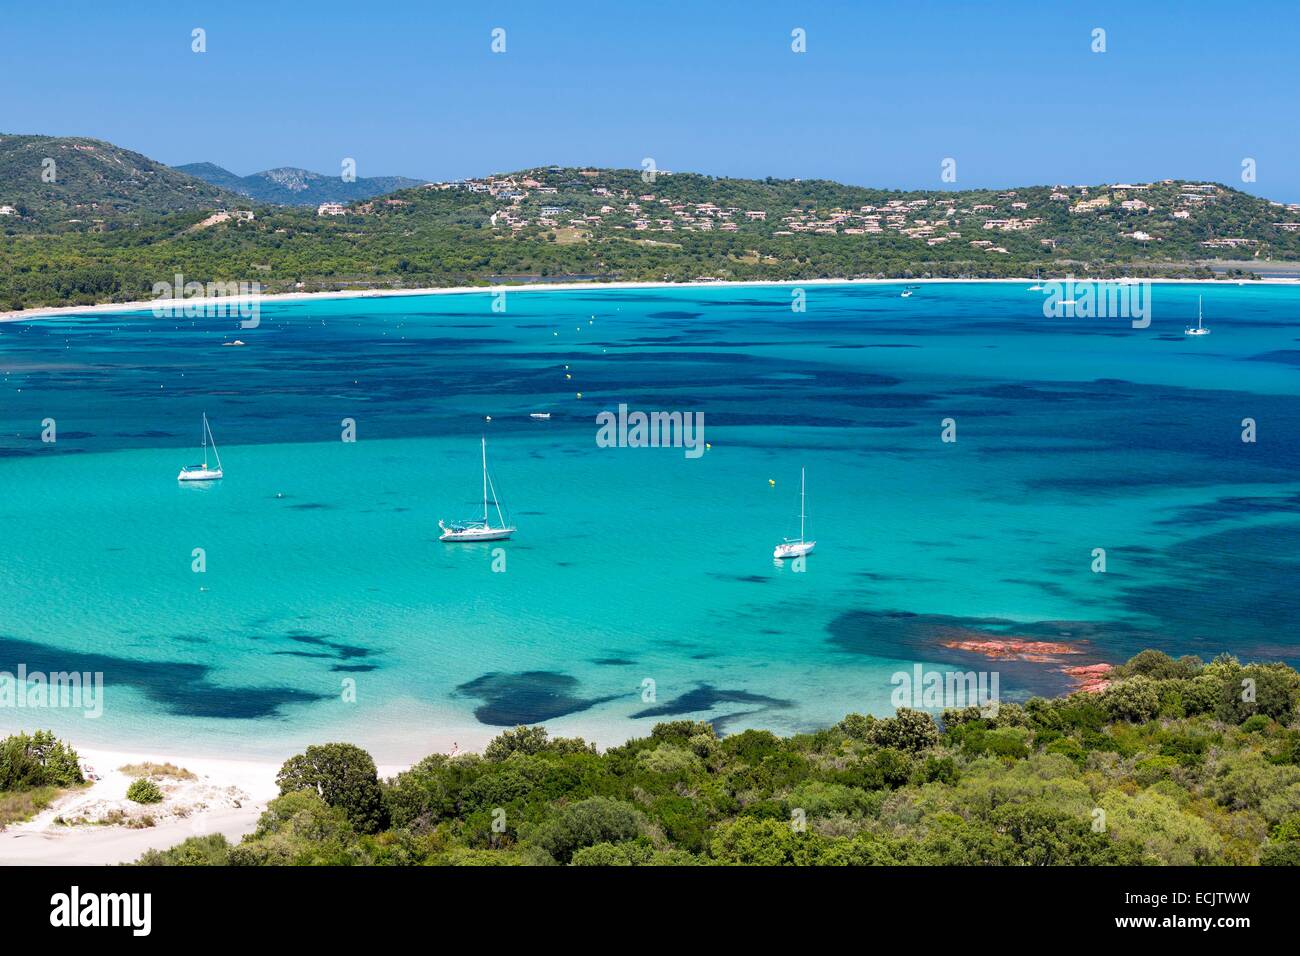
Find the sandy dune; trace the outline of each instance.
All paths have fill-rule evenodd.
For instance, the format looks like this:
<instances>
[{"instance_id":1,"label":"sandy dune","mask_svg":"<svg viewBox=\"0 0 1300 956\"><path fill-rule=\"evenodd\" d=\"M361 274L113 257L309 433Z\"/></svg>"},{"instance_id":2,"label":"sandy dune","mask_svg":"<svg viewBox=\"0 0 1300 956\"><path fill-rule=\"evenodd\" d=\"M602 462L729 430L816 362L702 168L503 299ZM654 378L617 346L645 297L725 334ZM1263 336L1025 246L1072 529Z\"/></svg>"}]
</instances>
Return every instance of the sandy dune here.
<instances>
[{"instance_id":1,"label":"sandy dune","mask_svg":"<svg viewBox=\"0 0 1300 956\"><path fill-rule=\"evenodd\" d=\"M151 754L80 750L83 765L101 777L89 787L66 796L34 818L0 831L0 865L90 865L132 862L148 849L165 849L193 836L220 832L233 842L253 830L268 801L279 793L274 781L278 764L206 759L193 759ZM156 779L165 796L163 802L144 806L126 799L126 789L133 778L120 772L119 767L146 762L169 763L194 773L194 779ZM153 818L153 826L130 826L146 817Z\"/></svg>"}]
</instances>

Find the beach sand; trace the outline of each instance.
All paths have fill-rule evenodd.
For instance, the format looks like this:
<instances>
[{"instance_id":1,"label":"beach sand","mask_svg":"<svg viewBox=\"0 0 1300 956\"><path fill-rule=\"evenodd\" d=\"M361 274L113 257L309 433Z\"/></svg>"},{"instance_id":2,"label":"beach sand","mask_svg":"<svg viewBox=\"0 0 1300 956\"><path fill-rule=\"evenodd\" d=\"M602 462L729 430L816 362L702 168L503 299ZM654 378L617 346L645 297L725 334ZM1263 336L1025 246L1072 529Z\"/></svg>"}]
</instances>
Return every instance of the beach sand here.
<instances>
[{"instance_id":1,"label":"beach sand","mask_svg":"<svg viewBox=\"0 0 1300 956\"><path fill-rule=\"evenodd\" d=\"M251 300L269 303L321 300L401 297L477 293L643 289L777 287L803 287L825 285L875 285L1048 283L1053 281L1098 282L1136 282L1149 281L1153 284L1204 284L1227 281L1245 285L1245 280L1189 279L1168 279L1150 280L1131 278L1091 279L1062 276L1053 278L977 278L965 279L941 278L837 279L661 282L579 282L535 283L437 288L280 293L251 296L225 296L218 299L190 298L100 304L85 306L62 306L0 312L0 322L19 321L70 315L97 314L191 307L205 303L218 301L230 305ZM1269 277L1250 281L1252 285L1300 285L1300 278Z\"/></svg>"},{"instance_id":2,"label":"beach sand","mask_svg":"<svg viewBox=\"0 0 1300 956\"><path fill-rule=\"evenodd\" d=\"M182 757L138 752L79 749L83 769L100 777L88 787L68 793L32 819L0 829L0 865L110 865L133 862L149 849L167 849L191 837L219 833L235 844L254 829L268 802L279 794L275 779L280 763ZM154 778L166 796L162 802L143 806L126 799L126 789L135 777L122 773L120 767L148 762L173 765L194 774L192 779ZM380 777L394 776L404 767L380 767ZM153 826L130 826L145 817L153 818ZM105 817L119 822L100 823Z\"/></svg>"}]
</instances>

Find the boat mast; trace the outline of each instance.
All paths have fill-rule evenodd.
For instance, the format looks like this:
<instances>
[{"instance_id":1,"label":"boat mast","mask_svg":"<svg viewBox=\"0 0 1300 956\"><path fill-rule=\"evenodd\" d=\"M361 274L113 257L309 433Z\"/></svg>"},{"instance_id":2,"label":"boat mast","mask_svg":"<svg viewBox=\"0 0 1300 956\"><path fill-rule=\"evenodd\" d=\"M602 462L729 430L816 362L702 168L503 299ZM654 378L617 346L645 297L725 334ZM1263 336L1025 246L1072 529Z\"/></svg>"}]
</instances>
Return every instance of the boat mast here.
<instances>
[{"instance_id":1,"label":"boat mast","mask_svg":"<svg viewBox=\"0 0 1300 956\"><path fill-rule=\"evenodd\" d=\"M203 416L203 423L201 439L201 444L204 467L206 468L207 459L206 458L207 442L208 428L206 414L204 411Z\"/></svg>"},{"instance_id":2,"label":"boat mast","mask_svg":"<svg viewBox=\"0 0 1300 956\"><path fill-rule=\"evenodd\" d=\"M486 464L485 435L481 438L482 458L483 484L483 523L488 526L488 480Z\"/></svg>"},{"instance_id":3,"label":"boat mast","mask_svg":"<svg viewBox=\"0 0 1300 956\"><path fill-rule=\"evenodd\" d=\"M804 525L805 517L805 469L801 467L801 512L800 517L801 521L799 542L802 544L805 539L805 529Z\"/></svg>"},{"instance_id":4,"label":"boat mast","mask_svg":"<svg viewBox=\"0 0 1300 956\"><path fill-rule=\"evenodd\" d=\"M1198 329L1202 328L1202 296L1198 296Z\"/></svg>"}]
</instances>

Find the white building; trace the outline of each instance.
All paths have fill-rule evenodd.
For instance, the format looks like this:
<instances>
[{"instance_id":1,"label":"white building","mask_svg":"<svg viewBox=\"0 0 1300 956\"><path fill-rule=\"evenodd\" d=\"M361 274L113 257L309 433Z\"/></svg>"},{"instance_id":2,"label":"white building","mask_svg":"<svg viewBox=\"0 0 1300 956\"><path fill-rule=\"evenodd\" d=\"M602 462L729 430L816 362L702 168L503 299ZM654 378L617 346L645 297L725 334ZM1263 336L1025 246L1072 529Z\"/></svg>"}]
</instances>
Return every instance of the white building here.
<instances>
[{"instance_id":1,"label":"white building","mask_svg":"<svg viewBox=\"0 0 1300 956\"><path fill-rule=\"evenodd\" d=\"M345 215L348 209L343 204L331 202L321 203L318 209L318 216L337 215Z\"/></svg>"}]
</instances>

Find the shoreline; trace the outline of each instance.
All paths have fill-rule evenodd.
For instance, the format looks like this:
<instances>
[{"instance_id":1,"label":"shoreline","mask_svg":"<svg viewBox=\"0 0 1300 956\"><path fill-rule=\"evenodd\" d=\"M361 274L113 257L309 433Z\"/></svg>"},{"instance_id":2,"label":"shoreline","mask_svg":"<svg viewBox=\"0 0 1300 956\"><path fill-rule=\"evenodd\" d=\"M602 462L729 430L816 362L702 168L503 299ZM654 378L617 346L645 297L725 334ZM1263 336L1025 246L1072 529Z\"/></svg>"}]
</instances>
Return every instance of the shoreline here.
<instances>
[{"instance_id":1,"label":"shoreline","mask_svg":"<svg viewBox=\"0 0 1300 956\"><path fill-rule=\"evenodd\" d=\"M7 322L75 315L108 314L167 308L182 308L217 302L232 304L251 301L281 303L357 299L524 292L614 291L644 289L778 287L797 287L835 285L912 285L1042 283L1066 281L1104 283L1129 283L1148 282L1153 285L1218 284L1265 286L1300 286L1300 276L1293 278L1270 277L1253 280L1204 279L1142 279L1131 277L1107 279L1082 279L1074 277L1038 278L1028 276L1007 278L931 278L768 280L666 282L662 281L568 282L372 290L349 290L187 298L99 304L84 306L55 306L0 312L0 322Z\"/></svg>"},{"instance_id":2,"label":"shoreline","mask_svg":"<svg viewBox=\"0 0 1300 956\"><path fill-rule=\"evenodd\" d=\"M166 850L191 837L221 834L234 845L254 830L269 801L280 795L275 779L283 761L180 756L139 750L83 748L68 740L79 757L84 772L93 771L98 778L86 786L66 792L33 817L0 829L0 866L31 865L114 865L132 863L148 850ZM189 772L189 778L155 777L165 796L162 803L142 805L126 800L126 788L135 777L121 772L121 767L143 763L170 764ZM407 765L378 765L381 780L407 769ZM124 820L151 817L154 825L132 826ZM109 815L117 816L117 823L96 822Z\"/></svg>"}]
</instances>

